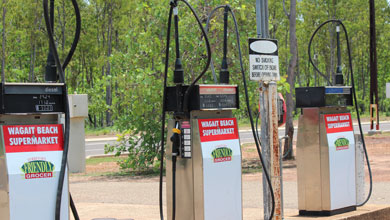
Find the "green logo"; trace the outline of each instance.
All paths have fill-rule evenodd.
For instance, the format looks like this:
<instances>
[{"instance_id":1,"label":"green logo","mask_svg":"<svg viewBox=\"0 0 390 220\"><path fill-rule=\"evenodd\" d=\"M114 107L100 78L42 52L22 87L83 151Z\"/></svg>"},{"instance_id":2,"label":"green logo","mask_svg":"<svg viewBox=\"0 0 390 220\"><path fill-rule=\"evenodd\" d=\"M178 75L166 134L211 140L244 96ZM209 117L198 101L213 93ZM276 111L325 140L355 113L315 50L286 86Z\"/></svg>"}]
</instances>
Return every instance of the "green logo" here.
<instances>
[{"instance_id":1,"label":"green logo","mask_svg":"<svg viewBox=\"0 0 390 220\"><path fill-rule=\"evenodd\" d=\"M335 144L336 148L336 150L344 150L349 148L349 140L345 138L340 138L336 140L334 144Z\"/></svg>"},{"instance_id":2,"label":"green logo","mask_svg":"<svg viewBox=\"0 0 390 220\"><path fill-rule=\"evenodd\" d=\"M22 168L21 166L21 170L25 175L25 179L47 178L52 178L53 176L53 172L55 168L54 164L48 161L40 160L34 160L36 161L31 161L23 164Z\"/></svg>"},{"instance_id":3,"label":"green logo","mask_svg":"<svg viewBox=\"0 0 390 220\"><path fill-rule=\"evenodd\" d=\"M211 154L214 160L214 163L224 162L231 161L232 159L233 152L232 149L225 147L221 147L214 150L213 150Z\"/></svg>"}]
</instances>

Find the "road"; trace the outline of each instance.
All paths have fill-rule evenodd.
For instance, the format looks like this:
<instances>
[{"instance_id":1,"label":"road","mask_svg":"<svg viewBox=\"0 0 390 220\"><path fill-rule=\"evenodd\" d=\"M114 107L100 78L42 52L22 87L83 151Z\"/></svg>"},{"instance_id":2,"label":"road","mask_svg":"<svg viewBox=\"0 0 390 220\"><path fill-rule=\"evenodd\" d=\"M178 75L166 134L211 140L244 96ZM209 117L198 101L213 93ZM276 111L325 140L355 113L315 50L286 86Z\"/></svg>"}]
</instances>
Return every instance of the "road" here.
<instances>
[{"instance_id":1,"label":"road","mask_svg":"<svg viewBox=\"0 0 390 220\"><path fill-rule=\"evenodd\" d=\"M240 131L240 142L243 143L254 143L253 135L251 130L246 130L244 131ZM387 122L382 122L380 123L380 127L381 131L390 131L390 122L389 122L385 121ZM370 129L370 124L368 123L362 123L362 128L365 135ZM285 136L285 131L284 126L283 128L279 128L279 137L281 137ZM354 131L357 135L359 132L359 128L358 124L354 124ZM296 141L297 127L295 127L294 138Z\"/></svg>"},{"instance_id":2,"label":"road","mask_svg":"<svg viewBox=\"0 0 390 220\"><path fill-rule=\"evenodd\" d=\"M116 138L114 137L107 137L109 138L90 139L86 139L86 156L89 157L93 156L104 155L104 146L107 144L115 144L116 142ZM248 143L254 143L254 141L251 130L240 130L239 134L240 138L240 142L243 144ZM387 122L381 122L380 127L382 131L390 131L390 122L385 121ZM370 130L370 127L369 123L362 123L363 132L366 133ZM285 129L280 127L279 132L279 137L283 137L285 133ZM354 124L354 129L355 133L359 133L359 128L357 124ZM296 139L297 128L295 128L294 139Z\"/></svg>"},{"instance_id":3,"label":"road","mask_svg":"<svg viewBox=\"0 0 390 220\"><path fill-rule=\"evenodd\" d=\"M91 139L86 139L85 145L86 157L96 156L100 155L104 155L104 147L107 143L108 144L112 145L116 143L116 137L111 137L107 138Z\"/></svg>"}]
</instances>

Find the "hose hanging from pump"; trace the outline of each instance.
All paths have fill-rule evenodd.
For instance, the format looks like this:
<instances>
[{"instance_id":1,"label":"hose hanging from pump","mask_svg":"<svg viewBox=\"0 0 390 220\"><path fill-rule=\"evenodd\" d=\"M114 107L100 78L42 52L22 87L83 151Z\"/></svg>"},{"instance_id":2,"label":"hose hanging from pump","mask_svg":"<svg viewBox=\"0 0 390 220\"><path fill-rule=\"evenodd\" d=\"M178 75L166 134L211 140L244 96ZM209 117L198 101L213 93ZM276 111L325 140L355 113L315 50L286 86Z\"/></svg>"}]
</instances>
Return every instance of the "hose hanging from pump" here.
<instances>
[{"instance_id":1,"label":"hose hanging from pump","mask_svg":"<svg viewBox=\"0 0 390 220\"><path fill-rule=\"evenodd\" d=\"M265 176L267 181L271 196L272 201L272 205L271 214L269 218L270 220L273 218L275 207L275 200L271 181L269 175L269 174L266 168L264 160L261 153L260 145L260 141L256 132L253 119L252 114L250 107L249 98L246 80L245 71L243 65L241 48L240 43L240 39L237 21L234 13L230 5L222 5L213 9L208 18L207 22L209 22L214 13L219 9L223 8L228 10L231 14L235 25L236 38L237 42L237 46L239 54L240 66L244 86L246 101L246 105L248 113L250 120L251 127L257 150L259 158L261 162ZM226 47L226 40L224 43L224 47ZM224 48L224 53L226 53L226 51ZM226 58L225 54L224 56L224 60ZM224 64L223 62L222 67L223 69ZM227 21L226 17L224 21ZM223 70L220 71L223 72Z\"/></svg>"},{"instance_id":2,"label":"hose hanging from pump","mask_svg":"<svg viewBox=\"0 0 390 220\"><path fill-rule=\"evenodd\" d=\"M208 59L205 67L200 74L192 83L186 91L184 100L184 110L185 114L188 114L188 97L190 92L196 83L205 73L209 67L211 59L211 50L207 35L197 14L190 4L185 0L170 0L170 7L168 19L168 25L167 36L165 57L164 80L163 87L164 85L163 92L163 106L161 115L162 122L161 131L160 166L159 189L159 197L160 219L164 220L163 207L163 182L164 160L164 150L165 152L164 144L166 112L165 113L166 106L167 84L167 78L169 66L169 56L170 36L172 20L173 11L176 6L177 8L177 2L182 1L190 10L197 21L200 28L205 39L206 46ZM175 207L173 207L173 211L175 212ZM175 213L172 218L175 218ZM175 200L175 198L172 199Z\"/></svg>"},{"instance_id":3,"label":"hose hanging from pump","mask_svg":"<svg viewBox=\"0 0 390 220\"><path fill-rule=\"evenodd\" d=\"M351 81L354 101L355 103L355 108L357 115L359 130L362 138L362 142L368 169L369 173L370 185L369 192L364 202L360 204L357 204L358 208L366 204L370 198L372 193L372 189L373 185L372 180L372 173L370 164L368 156L363 132L361 123L360 116L355 88L354 77L353 71L352 58L348 33L345 26L341 20L336 19L332 19L330 20L323 22L325 23L320 24L313 34L309 42L308 49L309 60L310 62L317 71L318 72L325 78L330 85L332 85L328 78L320 72L318 68L314 63L311 57L311 52L310 52L312 41L315 36L320 29L325 25L329 23L337 23L341 25L344 31L347 45L348 57L349 62L349 66L351 73Z\"/></svg>"},{"instance_id":4,"label":"hose hanging from pump","mask_svg":"<svg viewBox=\"0 0 390 220\"><path fill-rule=\"evenodd\" d=\"M52 26L53 27L54 25L50 23L53 18L50 18L48 10L48 0L43 0L44 16L47 31L50 44L50 48L59 74L59 78L60 82L64 84L63 90L64 98L63 102L65 107L65 122L64 145L61 166L58 185L56 199L55 220L60 220L61 208L62 195L66 169L69 146L70 122L69 108L67 88L66 86L64 70L69 63L74 53L78 43L80 35L81 25L81 17L78 5L76 0L71 0L75 11L76 21L76 28L75 37L70 50L63 64L61 64L55 43ZM71 209L76 220L80 220L72 198L70 194L70 201ZM54 0L50 2L54 5Z\"/></svg>"}]
</instances>

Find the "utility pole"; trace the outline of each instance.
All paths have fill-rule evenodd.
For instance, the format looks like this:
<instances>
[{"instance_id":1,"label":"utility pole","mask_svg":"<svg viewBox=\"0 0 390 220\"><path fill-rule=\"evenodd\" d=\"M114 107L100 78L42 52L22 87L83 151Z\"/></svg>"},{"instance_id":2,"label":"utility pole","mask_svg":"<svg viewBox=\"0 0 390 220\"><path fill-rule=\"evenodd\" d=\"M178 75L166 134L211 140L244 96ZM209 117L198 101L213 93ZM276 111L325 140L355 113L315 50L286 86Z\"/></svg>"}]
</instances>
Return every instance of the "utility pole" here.
<instances>
[{"instance_id":1,"label":"utility pole","mask_svg":"<svg viewBox=\"0 0 390 220\"><path fill-rule=\"evenodd\" d=\"M375 119L373 108L377 109L376 110L376 130L379 131L379 108L378 104L379 102L378 98L378 94L377 65L377 61L376 42L376 38L375 15L375 2L374 0L370 0L369 2L370 6L369 5L370 17L370 106L371 130L375 129L374 128L374 117Z\"/></svg>"},{"instance_id":2,"label":"utility pole","mask_svg":"<svg viewBox=\"0 0 390 220\"><path fill-rule=\"evenodd\" d=\"M262 169L268 169L274 192L275 200L275 208L274 219L278 220L281 219L281 205L280 160L280 153L278 131L277 100L277 85L276 81L271 81L267 82L263 81L259 81L259 86L260 96L259 100L260 104L261 126L261 133L260 137L262 154L266 166ZM257 38L269 38L268 21L268 0L256 0L256 11L257 33ZM264 215L264 219L269 219L272 208L272 201L270 192L266 178L263 171L263 193Z\"/></svg>"}]
</instances>

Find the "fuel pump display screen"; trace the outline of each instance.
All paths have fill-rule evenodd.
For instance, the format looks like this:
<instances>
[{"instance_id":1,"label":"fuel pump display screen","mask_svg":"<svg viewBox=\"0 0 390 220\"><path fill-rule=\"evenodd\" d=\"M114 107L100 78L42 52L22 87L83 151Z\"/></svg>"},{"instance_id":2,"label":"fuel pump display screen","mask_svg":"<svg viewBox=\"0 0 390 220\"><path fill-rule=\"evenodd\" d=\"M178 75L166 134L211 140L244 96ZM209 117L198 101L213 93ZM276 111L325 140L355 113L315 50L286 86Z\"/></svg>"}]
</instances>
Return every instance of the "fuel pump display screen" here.
<instances>
[{"instance_id":1,"label":"fuel pump display screen","mask_svg":"<svg viewBox=\"0 0 390 220\"><path fill-rule=\"evenodd\" d=\"M238 85L196 85L191 91L189 97L189 107L190 111L195 110L224 110L237 109L239 108L238 95ZM176 97L178 96L176 87L167 87L166 96L166 106L165 111L172 112L177 111L177 103L179 98L184 103L184 95L180 97ZM189 86L182 86L182 94L185 94Z\"/></svg>"},{"instance_id":2,"label":"fuel pump display screen","mask_svg":"<svg viewBox=\"0 0 390 220\"><path fill-rule=\"evenodd\" d=\"M200 110L201 109L205 110L210 109L222 109L220 108L234 109L238 108L237 95L237 86L233 86L205 85L200 85L199 88Z\"/></svg>"},{"instance_id":3,"label":"fuel pump display screen","mask_svg":"<svg viewBox=\"0 0 390 220\"><path fill-rule=\"evenodd\" d=\"M60 112L64 112L63 97L63 89L62 85L52 84L8 84L8 83L4 85L4 91L2 94L1 102L3 103L5 109L2 109L2 113L39 113Z\"/></svg>"}]
</instances>

